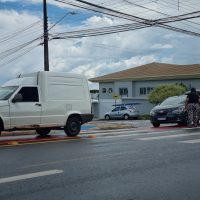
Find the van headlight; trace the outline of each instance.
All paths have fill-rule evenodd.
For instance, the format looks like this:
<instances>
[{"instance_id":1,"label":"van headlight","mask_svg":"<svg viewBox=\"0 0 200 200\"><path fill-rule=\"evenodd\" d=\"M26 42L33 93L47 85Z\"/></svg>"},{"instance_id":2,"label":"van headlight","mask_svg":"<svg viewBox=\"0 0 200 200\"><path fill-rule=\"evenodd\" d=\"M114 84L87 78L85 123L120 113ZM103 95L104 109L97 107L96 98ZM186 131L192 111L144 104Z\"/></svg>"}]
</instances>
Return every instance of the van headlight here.
<instances>
[{"instance_id":1,"label":"van headlight","mask_svg":"<svg viewBox=\"0 0 200 200\"><path fill-rule=\"evenodd\" d=\"M176 114L180 114L184 112L185 112L185 106L181 106L172 111L172 113Z\"/></svg>"}]
</instances>

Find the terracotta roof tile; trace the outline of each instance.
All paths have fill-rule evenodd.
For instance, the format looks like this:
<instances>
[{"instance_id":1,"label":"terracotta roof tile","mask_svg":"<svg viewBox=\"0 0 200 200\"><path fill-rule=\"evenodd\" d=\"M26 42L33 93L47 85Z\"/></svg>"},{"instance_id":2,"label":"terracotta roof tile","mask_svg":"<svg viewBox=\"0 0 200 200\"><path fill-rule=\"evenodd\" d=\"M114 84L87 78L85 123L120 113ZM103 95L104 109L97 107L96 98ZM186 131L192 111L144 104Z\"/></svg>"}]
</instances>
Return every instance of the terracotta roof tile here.
<instances>
[{"instance_id":1,"label":"terracotta roof tile","mask_svg":"<svg viewBox=\"0 0 200 200\"><path fill-rule=\"evenodd\" d=\"M200 78L200 64L184 65L167 64L163 63L151 63L149 64L148 64L136 67L121 71L90 79L89 80L93 82L105 82L109 81L129 79L134 80L155 80L170 79L191 78Z\"/></svg>"}]
</instances>

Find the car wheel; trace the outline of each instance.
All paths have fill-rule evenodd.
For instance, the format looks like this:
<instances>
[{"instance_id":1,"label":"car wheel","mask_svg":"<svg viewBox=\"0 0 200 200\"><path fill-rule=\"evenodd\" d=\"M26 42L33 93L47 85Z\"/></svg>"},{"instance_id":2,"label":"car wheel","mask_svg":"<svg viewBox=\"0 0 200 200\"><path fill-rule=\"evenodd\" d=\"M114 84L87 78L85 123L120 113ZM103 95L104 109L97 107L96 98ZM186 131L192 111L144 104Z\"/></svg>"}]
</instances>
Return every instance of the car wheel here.
<instances>
[{"instance_id":1,"label":"car wheel","mask_svg":"<svg viewBox=\"0 0 200 200\"><path fill-rule=\"evenodd\" d=\"M46 136L50 133L51 129L47 128L43 128L41 129L36 129L36 133L40 135L41 136Z\"/></svg>"},{"instance_id":2,"label":"car wheel","mask_svg":"<svg viewBox=\"0 0 200 200\"><path fill-rule=\"evenodd\" d=\"M127 114L125 114L124 117L125 120L128 120L129 119L129 115Z\"/></svg>"},{"instance_id":3,"label":"car wheel","mask_svg":"<svg viewBox=\"0 0 200 200\"><path fill-rule=\"evenodd\" d=\"M73 117L69 118L67 122L65 128L64 126L64 130L67 135L67 136L72 137L77 136L79 134L81 126L81 121L76 117Z\"/></svg>"},{"instance_id":4,"label":"car wheel","mask_svg":"<svg viewBox=\"0 0 200 200\"><path fill-rule=\"evenodd\" d=\"M105 120L110 120L110 116L109 115L105 115Z\"/></svg>"},{"instance_id":5,"label":"car wheel","mask_svg":"<svg viewBox=\"0 0 200 200\"><path fill-rule=\"evenodd\" d=\"M160 125L160 123L158 122L154 122L152 123L154 127L159 127Z\"/></svg>"}]
</instances>

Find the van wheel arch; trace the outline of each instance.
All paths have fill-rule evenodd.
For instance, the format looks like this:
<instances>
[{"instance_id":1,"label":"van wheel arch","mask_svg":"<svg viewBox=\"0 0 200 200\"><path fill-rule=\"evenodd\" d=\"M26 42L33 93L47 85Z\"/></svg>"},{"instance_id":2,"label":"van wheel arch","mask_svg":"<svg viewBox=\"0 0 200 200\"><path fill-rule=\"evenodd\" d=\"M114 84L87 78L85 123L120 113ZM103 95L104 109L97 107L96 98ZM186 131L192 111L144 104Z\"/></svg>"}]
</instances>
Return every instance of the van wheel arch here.
<instances>
[{"instance_id":1,"label":"van wheel arch","mask_svg":"<svg viewBox=\"0 0 200 200\"><path fill-rule=\"evenodd\" d=\"M66 123L68 122L70 118L74 117L80 120L81 124L82 124L82 118L80 114L72 114L68 116Z\"/></svg>"}]
</instances>

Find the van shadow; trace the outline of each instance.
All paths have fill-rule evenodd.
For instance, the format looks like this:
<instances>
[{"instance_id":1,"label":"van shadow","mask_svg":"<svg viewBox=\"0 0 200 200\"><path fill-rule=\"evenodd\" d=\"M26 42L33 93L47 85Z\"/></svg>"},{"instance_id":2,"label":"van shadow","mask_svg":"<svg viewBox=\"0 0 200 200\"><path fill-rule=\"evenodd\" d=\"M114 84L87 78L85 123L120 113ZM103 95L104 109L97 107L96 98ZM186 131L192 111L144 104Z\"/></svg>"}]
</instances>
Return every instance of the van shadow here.
<instances>
[{"instance_id":1,"label":"van shadow","mask_svg":"<svg viewBox=\"0 0 200 200\"><path fill-rule=\"evenodd\" d=\"M48 138L52 138L52 136L51 135L47 135L41 136L43 135L39 135L35 137L37 138L35 139L42 139L46 138L44 139Z\"/></svg>"}]
</instances>

